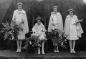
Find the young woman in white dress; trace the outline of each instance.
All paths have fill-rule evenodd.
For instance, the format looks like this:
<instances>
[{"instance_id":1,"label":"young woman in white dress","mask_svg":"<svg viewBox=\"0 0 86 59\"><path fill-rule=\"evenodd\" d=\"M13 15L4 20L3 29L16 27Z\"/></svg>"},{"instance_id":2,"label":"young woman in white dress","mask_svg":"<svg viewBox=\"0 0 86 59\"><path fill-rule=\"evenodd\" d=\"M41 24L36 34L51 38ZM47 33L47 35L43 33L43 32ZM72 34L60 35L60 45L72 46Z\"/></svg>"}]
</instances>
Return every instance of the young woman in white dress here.
<instances>
[{"instance_id":1,"label":"young woman in white dress","mask_svg":"<svg viewBox=\"0 0 86 59\"><path fill-rule=\"evenodd\" d=\"M70 53L77 53L75 52L75 48L76 40L80 39L78 38L82 36L81 35L83 32L80 22L82 20L79 21L76 15L74 15L73 9L69 9L69 11L68 9L69 13L66 18L65 23L64 29L66 36L69 41L70 49Z\"/></svg>"},{"instance_id":2,"label":"young woman in white dress","mask_svg":"<svg viewBox=\"0 0 86 59\"><path fill-rule=\"evenodd\" d=\"M52 32L53 30L59 30L58 32L59 32L59 37L63 34L60 33L63 32L63 20L62 20L62 16L60 12L58 12L58 6L53 6L53 12L51 12L51 16L50 16L49 25L48 25L48 32ZM54 46L55 47L54 52L59 52L58 45L57 45L57 41L52 43L56 43L56 45ZM54 39L52 39L53 41ZM57 39L57 40L59 40Z\"/></svg>"},{"instance_id":3,"label":"young woman in white dress","mask_svg":"<svg viewBox=\"0 0 86 59\"><path fill-rule=\"evenodd\" d=\"M27 31L29 31L27 18L25 10L22 9L22 7L23 3L19 2L18 4L17 2L18 7L19 8L15 10L13 14L12 21L13 24L14 22L13 26L17 25L21 30L19 30L18 35L16 40L17 42L17 51L15 52L21 52L22 39L23 41L25 38L25 34L29 32Z\"/></svg>"}]
</instances>

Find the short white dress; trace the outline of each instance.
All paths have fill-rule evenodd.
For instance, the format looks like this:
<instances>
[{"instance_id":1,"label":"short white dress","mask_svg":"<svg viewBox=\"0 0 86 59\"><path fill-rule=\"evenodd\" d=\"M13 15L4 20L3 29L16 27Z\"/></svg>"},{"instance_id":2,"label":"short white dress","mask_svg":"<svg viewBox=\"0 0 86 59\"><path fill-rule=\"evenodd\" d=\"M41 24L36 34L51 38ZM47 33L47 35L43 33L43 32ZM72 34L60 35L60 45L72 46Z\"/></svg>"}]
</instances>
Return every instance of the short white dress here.
<instances>
[{"instance_id":1,"label":"short white dress","mask_svg":"<svg viewBox=\"0 0 86 59\"><path fill-rule=\"evenodd\" d=\"M20 10L15 10L13 14L12 22L13 20L17 26L18 24L18 26L23 30L19 31L18 36L18 40L24 40L25 38L25 34L28 33L29 30L28 25L26 13L24 10L18 11Z\"/></svg>"},{"instance_id":2,"label":"short white dress","mask_svg":"<svg viewBox=\"0 0 86 59\"><path fill-rule=\"evenodd\" d=\"M46 40L46 36L45 31L46 31L44 25L42 23L39 25L36 23L32 29L33 33L32 35L37 36L38 36L39 40Z\"/></svg>"},{"instance_id":3,"label":"short white dress","mask_svg":"<svg viewBox=\"0 0 86 59\"><path fill-rule=\"evenodd\" d=\"M69 14L67 17L66 17L64 30L66 35L67 35L67 39L72 40L78 40L81 35L83 32L82 28L81 27L80 22L79 25L75 25L75 24L78 20L77 16L75 15L74 14L72 18Z\"/></svg>"}]
</instances>

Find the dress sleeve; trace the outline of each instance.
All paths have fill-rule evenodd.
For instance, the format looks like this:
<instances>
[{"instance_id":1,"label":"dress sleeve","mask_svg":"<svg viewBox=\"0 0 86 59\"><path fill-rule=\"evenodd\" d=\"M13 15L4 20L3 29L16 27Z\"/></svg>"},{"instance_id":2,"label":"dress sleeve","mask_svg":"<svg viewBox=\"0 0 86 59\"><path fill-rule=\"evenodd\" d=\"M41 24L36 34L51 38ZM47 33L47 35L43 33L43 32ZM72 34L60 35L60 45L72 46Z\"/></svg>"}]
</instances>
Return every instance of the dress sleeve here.
<instances>
[{"instance_id":1,"label":"dress sleeve","mask_svg":"<svg viewBox=\"0 0 86 59\"><path fill-rule=\"evenodd\" d=\"M78 37L81 37L81 34L84 33L80 23L78 23L76 27L77 29L77 33ZM78 21L78 17L76 15L76 21Z\"/></svg>"},{"instance_id":2,"label":"dress sleeve","mask_svg":"<svg viewBox=\"0 0 86 59\"><path fill-rule=\"evenodd\" d=\"M60 28L59 28L63 33L63 21L62 16L59 12L59 24Z\"/></svg>"},{"instance_id":3,"label":"dress sleeve","mask_svg":"<svg viewBox=\"0 0 86 59\"><path fill-rule=\"evenodd\" d=\"M13 20L14 21L16 17L16 12L17 14L16 9L13 13L12 21Z\"/></svg>"},{"instance_id":4,"label":"dress sleeve","mask_svg":"<svg viewBox=\"0 0 86 59\"><path fill-rule=\"evenodd\" d=\"M75 22L78 22L78 18L75 14Z\"/></svg>"},{"instance_id":5,"label":"dress sleeve","mask_svg":"<svg viewBox=\"0 0 86 59\"><path fill-rule=\"evenodd\" d=\"M45 26L42 24L42 29L45 33L46 31Z\"/></svg>"},{"instance_id":6,"label":"dress sleeve","mask_svg":"<svg viewBox=\"0 0 86 59\"><path fill-rule=\"evenodd\" d=\"M35 24L32 29L32 32L36 32L36 26L37 28L36 24Z\"/></svg>"},{"instance_id":7,"label":"dress sleeve","mask_svg":"<svg viewBox=\"0 0 86 59\"><path fill-rule=\"evenodd\" d=\"M69 26L70 28L70 23L69 16L67 16L65 20L64 31L65 34L68 35L69 35L70 31Z\"/></svg>"},{"instance_id":8,"label":"dress sleeve","mask_svg":"<svg viewBox=\"0 0 86 59\"><path fill-rule=\"evenodd\" d=\"M24 23L24 27L25 33L28 33L29 32L29 28L28 23L26 12L24 10L24 18L23 16Z\"/></svg>"},{"instance_id":9,"label":"dress sleeve","mask_svg":"<svg viewBox=\"0 0 86 59\"><path fill-rule=\"evenodd\" d=\"M52 28L52 25L53 19L51 14L49 21L48 30L48 32L51 32Z\"/></svg>"},{"instance_id":10,"label":"dress sleeve","mask_svg":"<svg viewBox=\"0 0 86 59\"><path fill-rule=\"evenodd\" d=\"M13 13L13 15L11 23L11 27L13 27L15 24L14 20L16 19L16 9Z\"/></svg>"}]
</instances>

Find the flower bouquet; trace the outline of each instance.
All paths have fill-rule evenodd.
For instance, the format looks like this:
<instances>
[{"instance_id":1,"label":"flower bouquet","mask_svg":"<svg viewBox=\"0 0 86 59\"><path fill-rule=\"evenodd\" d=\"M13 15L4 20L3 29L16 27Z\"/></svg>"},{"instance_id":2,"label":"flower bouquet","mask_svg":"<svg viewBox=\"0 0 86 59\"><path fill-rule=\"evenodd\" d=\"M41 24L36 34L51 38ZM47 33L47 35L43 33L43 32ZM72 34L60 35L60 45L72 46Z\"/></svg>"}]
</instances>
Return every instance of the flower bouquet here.
<instances>
[{"instance_id":1,"label":"flower bouquet","mask_svg":"<svg viewBox=\"0 0 86 59\"><path fill-rule=\"evenodd\" d=\"M55 29L53 30L51 30L53 31L49 33L49 36L52 41L54 46L57 46L58 45L64 48L66 48L64 44L64 42L65 44L67 40L66 39L64 36L64 32L59 31L61 30Z\"/></svg>"},{"instance_id":2,"label":"flower bouquet","mask_svg":"<svg viewBox=\"0 0 86 59\"><path fill-rule=\"evenodd\" d=\"M18 25L14 25L13 22L10 24L7 22L6 23L2 23L3 27L1 31L4 35L4 40L8 39L12 40L17 39L18 31L19 33L20 27Z\"/></svg>"}]
</instances>

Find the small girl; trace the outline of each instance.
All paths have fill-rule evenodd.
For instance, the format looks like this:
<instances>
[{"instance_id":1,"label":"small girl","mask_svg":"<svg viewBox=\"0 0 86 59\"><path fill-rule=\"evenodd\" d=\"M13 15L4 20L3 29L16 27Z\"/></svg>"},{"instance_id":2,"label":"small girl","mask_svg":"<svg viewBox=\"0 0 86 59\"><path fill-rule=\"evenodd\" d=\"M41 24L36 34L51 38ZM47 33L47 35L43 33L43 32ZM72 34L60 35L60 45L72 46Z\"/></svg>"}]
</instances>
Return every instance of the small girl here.
<instances>
[{"instance_id":1,"label":"small girl","mask_svg":"<svg viewBox=\"0 0 86 59\"><path fill-rule=\"evenodd\" d=\"M18 4L17 2L18 7L19 8L15 10L13 14L12 21L12 23L15 23L15 24L13 24L13 28L16 24L20 30L21 28L21 30L18 31L18 34L16 39L17 43L17 51L15 52L21 52L22 40L26 39L25 38L25 34L29 32L29 30L27 18L25 10L22 9L22 7L23 3L19 2Z\"/></svg>"},{"instance_id":2,"label":"small girl","mask_svg":"<svg viewBox=\"0 0 86 59\"><path fill-rule=\"evenodd\" d=\"M70 9L68 10L69 12L69 16L68 14L65 21L65 25L64 30L68 40L69 40L70 49L70 53L77 53L75 52L75 48L76 40L80 39L78 38L82 36L81 35L83 32L80 22L82 21L80 19L79 21L76 15L74 15L73 10L74 9Z\"/></svg>"}]
</instances>

